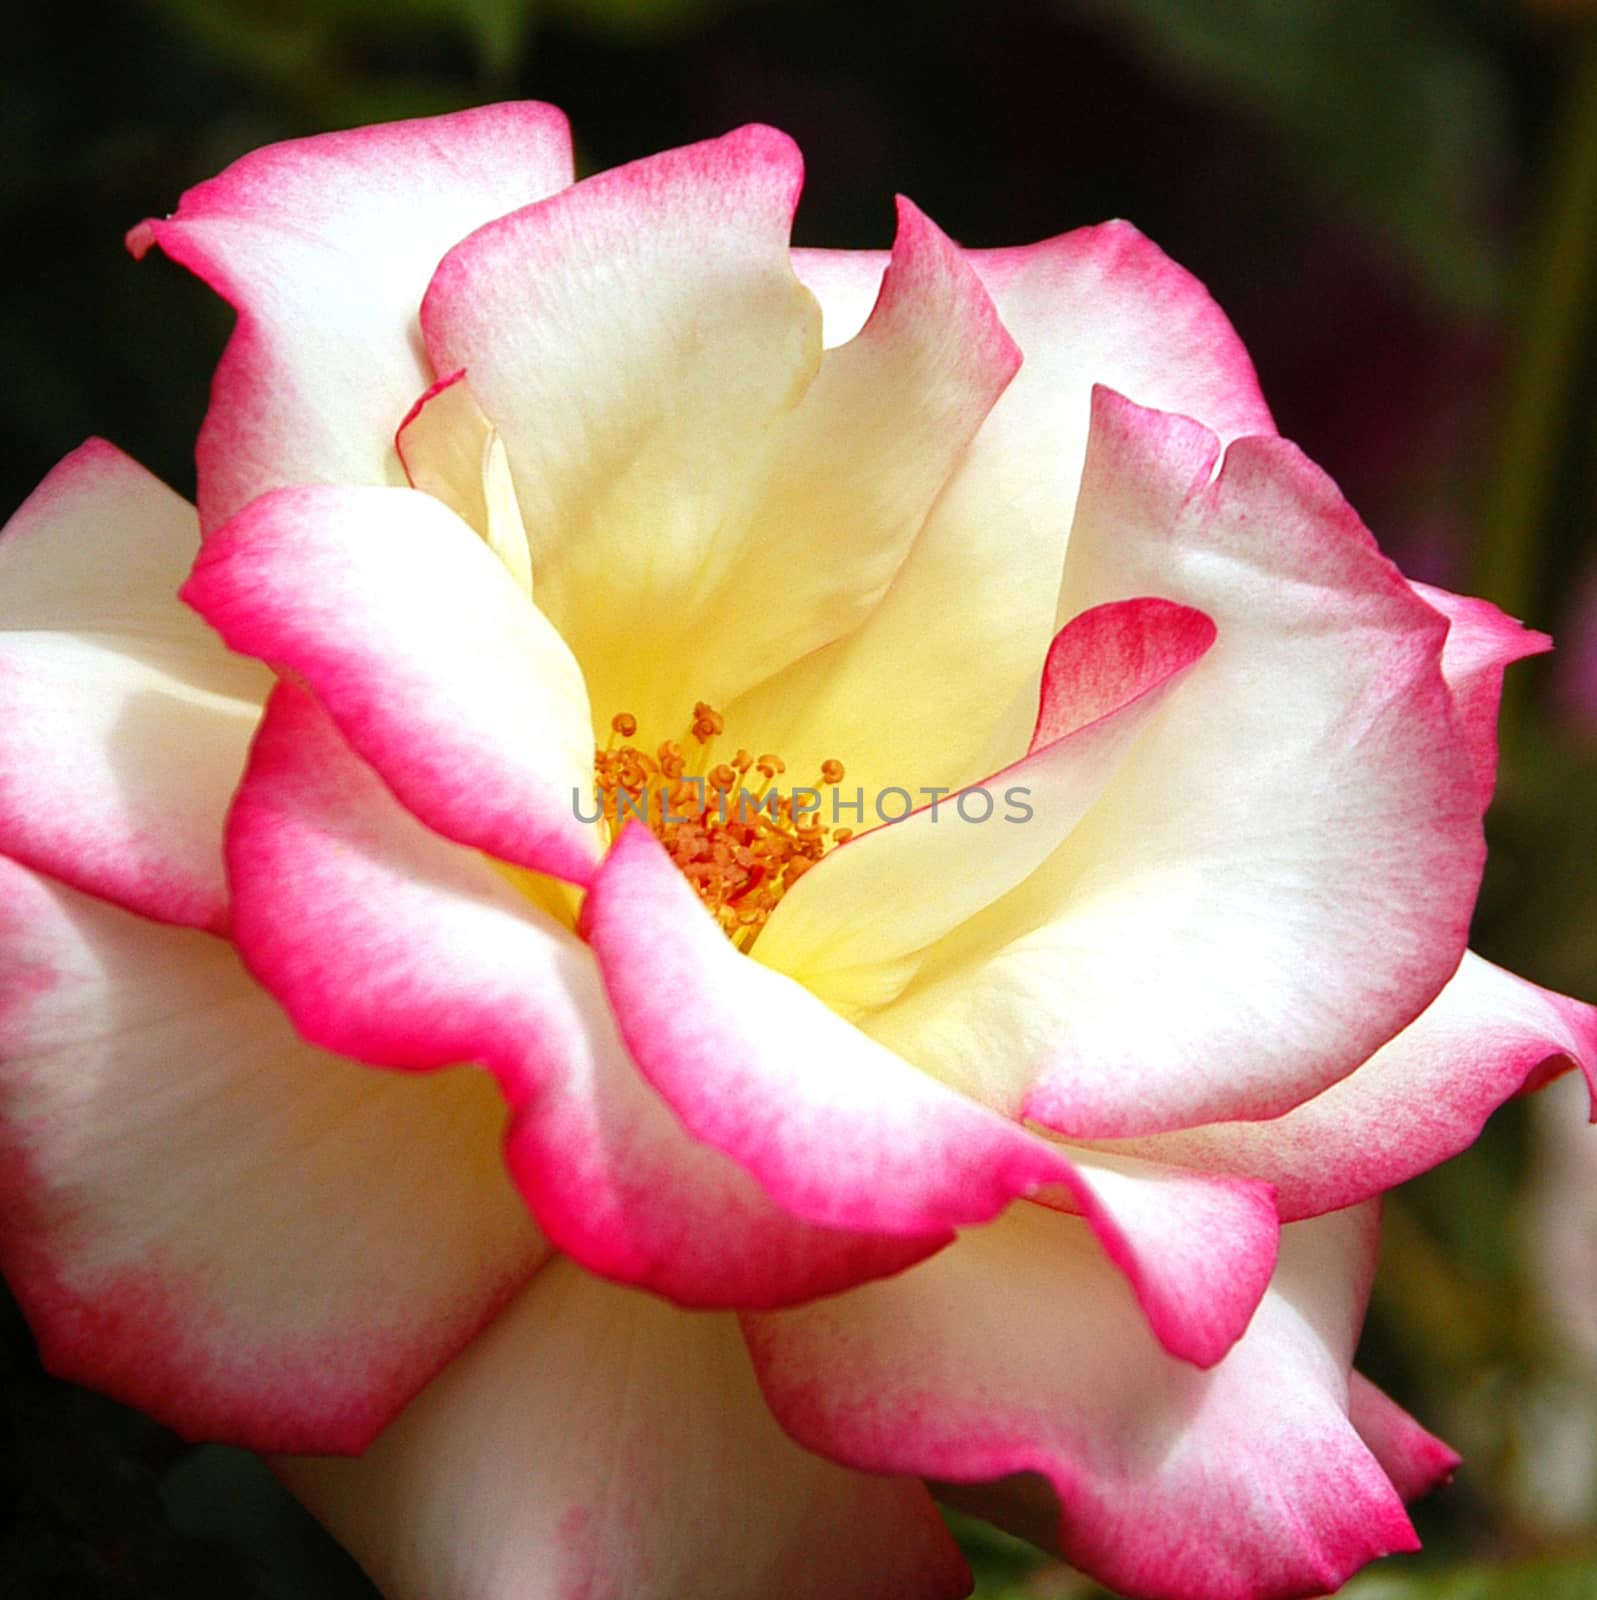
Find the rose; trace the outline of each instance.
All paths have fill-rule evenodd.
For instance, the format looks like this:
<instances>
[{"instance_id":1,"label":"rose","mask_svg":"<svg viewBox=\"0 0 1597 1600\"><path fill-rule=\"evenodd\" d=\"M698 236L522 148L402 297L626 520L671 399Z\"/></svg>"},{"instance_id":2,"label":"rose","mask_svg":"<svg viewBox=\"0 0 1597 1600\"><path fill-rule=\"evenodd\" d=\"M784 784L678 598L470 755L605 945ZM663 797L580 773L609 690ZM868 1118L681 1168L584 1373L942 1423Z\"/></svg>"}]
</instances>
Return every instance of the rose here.
<instances>
[{"instance_id":1,"label":"rose","mask_svg":"<svg viewBox=\"0 0 1597 1600\"><path fill-rule=\"evenodd\" d=\"M1400 1503L1450 1471L1454 1456L1348 1367L1373 1260L1374 1195L1467 1144L1495 1104L1597 1046L1593 1012L1465 956L1502 667L1544 643L1482 603L1409 587L1321 474L1275 434L1238 340L1198 284L1119 224L1011 251L962 252L906 202L891 255L789 251L799 161L783 136L755 128L571 185L565 124L547 107L512 106L283 145L252 154L129 238L191 266L239 310L199 443L198 525L185 505L106 444L84 446L19 511L0 543L0 799L5 1265L53 1369L141 1405L180 1431L286 1455L279 1469L393 1595L948 1595L967 1581L920 1480L1018 1517L1072 1560L1133 1595L1242 1596L1316 1593L1414 1537ZM1024 790L1031 818L968 823L944 804L843 840L837 818L782 804L729 825L708 800L785 781L821 792ZM620 830L580 819L593 788L649 816Z\"/></svg>"}]
</instances>

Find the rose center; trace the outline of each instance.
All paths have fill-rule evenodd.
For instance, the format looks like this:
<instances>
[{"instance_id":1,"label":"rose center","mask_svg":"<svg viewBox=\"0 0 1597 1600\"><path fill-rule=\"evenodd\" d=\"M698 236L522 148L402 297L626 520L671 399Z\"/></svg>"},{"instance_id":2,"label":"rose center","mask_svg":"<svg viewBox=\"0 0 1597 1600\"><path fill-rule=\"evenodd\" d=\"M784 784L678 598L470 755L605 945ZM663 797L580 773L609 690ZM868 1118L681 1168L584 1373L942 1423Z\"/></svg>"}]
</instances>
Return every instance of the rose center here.
<instances>
[{"instance_id":1,"label":"rose center","mask_svg":"<svg viewBox=\"0 0 1597 1600\"><path fill-rule=\"evenodd\" d=\"M724 717L700 701L685 736L649 748L636 742L638 719L625 711L611 718L609 742L595 752L596 799L613 838L629 821L648 825L732 941L746 952L787 890L833 846L847 841L853 829L829 827L822 819L823 793L841 783L845 770L838 760L824 760L817 784L783 787L786 765L777 754L752 755L742 747L717 762L717 747L724 734Z\"/></svg>"}]
</instances>

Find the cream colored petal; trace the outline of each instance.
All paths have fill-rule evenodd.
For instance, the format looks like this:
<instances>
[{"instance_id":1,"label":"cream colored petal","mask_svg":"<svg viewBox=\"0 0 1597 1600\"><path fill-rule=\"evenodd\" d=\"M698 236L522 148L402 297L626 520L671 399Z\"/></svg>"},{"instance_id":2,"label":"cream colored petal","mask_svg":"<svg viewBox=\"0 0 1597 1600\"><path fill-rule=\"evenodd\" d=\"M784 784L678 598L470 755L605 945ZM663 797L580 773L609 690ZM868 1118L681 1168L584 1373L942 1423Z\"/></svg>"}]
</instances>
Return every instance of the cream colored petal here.
<instances>
[{"instance_id":1,"label":"cream colored petal","mask_svg":"<svg viewBox=\"0 0 1597 1600\"><path fill-rule=\"evenodd\" d=\"M529 597L534 587L530 553L503 442L473 397L462 371L432 387L413 410L397 434L396 444L412 486L443 502L484 539Z\"/></svg>"}]
</instances>

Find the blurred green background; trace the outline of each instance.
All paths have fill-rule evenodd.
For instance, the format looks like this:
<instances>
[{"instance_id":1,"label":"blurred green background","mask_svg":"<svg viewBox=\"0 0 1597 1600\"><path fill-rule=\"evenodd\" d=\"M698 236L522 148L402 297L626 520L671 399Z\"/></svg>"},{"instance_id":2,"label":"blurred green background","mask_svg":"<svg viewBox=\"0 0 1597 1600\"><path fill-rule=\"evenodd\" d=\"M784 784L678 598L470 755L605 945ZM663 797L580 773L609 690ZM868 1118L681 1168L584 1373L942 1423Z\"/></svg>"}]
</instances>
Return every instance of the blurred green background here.
<instances>
[{"instance_id":1,"label":"blurred green background","mask_svg":"<svg viewBox=\"0 0 1597 1600\"><path fill-rule=\"evenodd\" d=\"M3 509L10 510L69 446L100 432L192 494L191 445L229 320L223 308L167 262L130 263L120 234L247 149L279 138L529 94L570 112L588 171L759 118L795 134L809 161L798 241L854 247L889 243L896 189L970 246L1025 242L1113 215L1128 216L1207 282L1252 349L1282 430L1326 466L1410 575L1482 593L1560 640L1557 656L1514 669L1476 948L1542 982L1597 1000L1597 6L1562 0L878 0L104 0L98 5L13 10L0 75L0 214L9 290L0 306ZM1459 1481L1416 1509L1425 1554L1385 1563L1344 1591L1371 1600L1597 1597L1597 1139L1569 1082L1503 1110L1474 1151L1396 1195L1361 1364L1467 1456ZM7 1303L1 1327L9 1436L0 1459L0 1591L20 1597L369 1597L363 1579L246 1455L189 1448L133 1413L43 1377L20 1319ZM1099 1591L1018 1545L958 1522L987 1596L1084 1597Z\"/></svg>"}]
</instances>

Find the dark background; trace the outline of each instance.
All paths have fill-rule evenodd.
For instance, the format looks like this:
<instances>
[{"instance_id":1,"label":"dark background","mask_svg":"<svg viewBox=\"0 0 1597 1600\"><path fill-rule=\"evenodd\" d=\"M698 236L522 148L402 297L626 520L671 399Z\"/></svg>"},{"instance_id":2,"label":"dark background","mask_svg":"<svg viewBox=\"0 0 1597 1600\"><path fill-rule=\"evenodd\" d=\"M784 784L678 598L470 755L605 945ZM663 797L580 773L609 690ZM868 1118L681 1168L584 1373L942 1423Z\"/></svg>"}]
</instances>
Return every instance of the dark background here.
<instances>
[{"instance_id":1,"label":"dark background","mask_svg":"<svg viewBox=\"0 0 1597 1600\"><path fill-rule=\"evenodd\" d=\"M157 256L135 268L120 235L247 149L276 139L522 95L554 100L571 114L585 172L761 119L793 133L809 161L799 243L880 247L891 240L893 191L904 191L966 245L1016 244L1121 214L1206 280L1249 344L1281 428L1333 473L1385 546L1412 575L1481 593L1560 640L1556 657L1514 669L1476 948L1540 981L1597 1000L1597 7L1542 0L993 0L987 4L837 0L130 0L12 12L0 69L0 218L7 289L0 303L0 512L13 508L60 455L90 433L104 434L190 495L193 439L230 317L201 287ZM1582 1136L1580 1096L1566 1083L1538 1103L1507 1106L1475 1150L1395 1197L1362 1364L1467 1454L1460 1480L1417 1510L1427 1549L1349 1586L1368 1600L1597 1596L1597 1131ZM0 1328L10 1445L0 1460L0 1593L45 1597L190 1596L290 1600L369 1594L358 1574L244 1454L188 1448L138 1416L40 1375L22 1321L7 1305ZM1075 1596L1094 1591L1016 1546L961 1526L988 1596Z\"/></svg>"}]
</instances>

